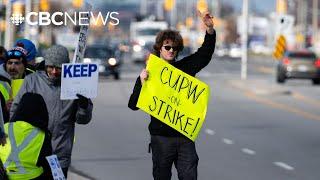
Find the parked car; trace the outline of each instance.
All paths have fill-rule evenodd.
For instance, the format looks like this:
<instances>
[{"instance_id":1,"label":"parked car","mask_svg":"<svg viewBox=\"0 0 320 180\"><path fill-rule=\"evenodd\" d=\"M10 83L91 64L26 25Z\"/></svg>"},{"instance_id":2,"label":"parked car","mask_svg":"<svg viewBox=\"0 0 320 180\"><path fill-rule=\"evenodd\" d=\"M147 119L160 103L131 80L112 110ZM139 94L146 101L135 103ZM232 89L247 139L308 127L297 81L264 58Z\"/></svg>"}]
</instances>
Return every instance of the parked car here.
<instances>
[{"instance_id":1,"label":"parked car","mask_svg":"<svg viewBox=\"0 0 320 180\"><path fill-rule=\"evenodd\" d=\"M232 58L241 58L242 54L242 50L240 45L236 44L231 44L233 45L230 45L229 53L229 57Z\"/></svg>"},{"instance_id":2,"label":"parked car","mask_svg":"<svg viewBox=\"0 0 320 180\"><path fill-rule=\"evenodd\" d=\"M315 84L320 84L320 59L317 58L316 54L310 51L287 51L281 61L279 61L277 68L277 82L280 83L284 83L287 79L291 79L295 78L300 79L311 79L314 85Z\"/></svg>"},{"instance_id":3,"label":"parked car","mask_svg":"<svg viewBox=\"0 0 320 180\"><path fill-rule=\"evenodd\" d=\"M121 62L121 53L118 48L108 46L106 45L89 45L91 46L87 46L85 51L84 58L84 63L97 63L99 67L99 74L102 75L108 76L109 75L113 75L116 80L120 79L120 67L122 63Z\"/></svg>"}]
</instances>

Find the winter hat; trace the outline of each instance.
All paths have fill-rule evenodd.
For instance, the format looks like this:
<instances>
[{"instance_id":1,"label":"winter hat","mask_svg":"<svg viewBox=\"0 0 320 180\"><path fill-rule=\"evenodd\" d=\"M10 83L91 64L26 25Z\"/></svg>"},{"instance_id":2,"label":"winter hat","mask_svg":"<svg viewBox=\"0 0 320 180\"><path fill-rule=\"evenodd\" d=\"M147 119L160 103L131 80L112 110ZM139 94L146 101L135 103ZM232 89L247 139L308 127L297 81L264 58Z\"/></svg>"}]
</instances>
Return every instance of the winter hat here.
<instances>
[{"instance_id":1,"label":"winter hat","mask_svg":"<svg viewBox=\"0 0 320 180\"><path fill-rule=\"evenodd\" d=\"M46 67L47 66L52 66L59 67L61 68L63 63L68 63L70 62L69 55L67 48L63 46L59 45L55 45L46 50L44 57Z\"/></svg>"},{"instance_id":2,"label":"winter hat","mask_svg":"<svg viewBox=\"0 0 320 180\"><path fill-rule=\"evenodd\" d=\"M18 59L22 58L22 62L25 66L27 63L26 56L27 52L24 48L20 47L16 47L12 49L7 52L6 61L6 62L11 59Z\"/></svg>"},{"instance_id":3,"label":"winter hat","mask_svg":"<svg viewBox=\"0 0 320 180\"><path fill-rule=\"evenodd\" d=\"M35 45L30 40L26 39L20 39L16 41L15 46L16 47L20 47L24 48L27 52L27 61L31 61L31 60L35 59L37 52Z\"/></svg>"}]
</instances>

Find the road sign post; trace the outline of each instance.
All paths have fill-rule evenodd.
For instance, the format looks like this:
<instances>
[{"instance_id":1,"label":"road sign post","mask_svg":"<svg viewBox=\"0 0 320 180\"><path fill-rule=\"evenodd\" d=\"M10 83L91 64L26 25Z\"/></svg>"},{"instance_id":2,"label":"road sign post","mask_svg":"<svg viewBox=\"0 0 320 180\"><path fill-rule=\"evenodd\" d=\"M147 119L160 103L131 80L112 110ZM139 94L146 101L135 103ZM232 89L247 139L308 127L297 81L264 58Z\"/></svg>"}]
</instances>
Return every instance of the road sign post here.
<instances>
[{"instance_id":1,"label":"road sign post","mask_svg":"<svg viewBox=\"0 0 320 180\"><path fill-rule=\"evenodd\" d=\"M282 35L280 35L277 39L274 50L273 54L274 58L278 59L278 60L282 58L285 52L286 48L286 38Z\"/></svg>"}]
</instances>

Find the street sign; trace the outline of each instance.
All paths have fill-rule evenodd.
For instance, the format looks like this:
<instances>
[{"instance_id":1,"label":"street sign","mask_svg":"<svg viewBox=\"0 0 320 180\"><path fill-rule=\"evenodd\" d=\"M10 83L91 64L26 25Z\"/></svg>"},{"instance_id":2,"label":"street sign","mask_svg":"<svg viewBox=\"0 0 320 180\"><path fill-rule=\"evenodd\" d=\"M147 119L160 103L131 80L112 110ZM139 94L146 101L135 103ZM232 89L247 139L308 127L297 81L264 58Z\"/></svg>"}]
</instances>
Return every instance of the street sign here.
<instances>
[{"instance_id":1,"label":"street sign","mask_svg":"<svg viewBox=\"0 0 320 180\"><path fill-rule=\"evenodd\" d=\"M293 29L293 27L295 19L292 15L281 14L283 15L279 15L276 20L276 29L277 27L276 32L279 34L285 34L290 33Z\"/></svg>"},{"instance_id":2,"label":"street sign","mask_svg":"<svg viewBox=\"0 0 320 180\"><path fill-rule=\"evenodd\" d=\"M279 60L280 59L282 58L285 52L286 48L286 38L282 35L280 35L277 40L275 46L273 54L274 57Z\"/></svg>"}]
</instances>

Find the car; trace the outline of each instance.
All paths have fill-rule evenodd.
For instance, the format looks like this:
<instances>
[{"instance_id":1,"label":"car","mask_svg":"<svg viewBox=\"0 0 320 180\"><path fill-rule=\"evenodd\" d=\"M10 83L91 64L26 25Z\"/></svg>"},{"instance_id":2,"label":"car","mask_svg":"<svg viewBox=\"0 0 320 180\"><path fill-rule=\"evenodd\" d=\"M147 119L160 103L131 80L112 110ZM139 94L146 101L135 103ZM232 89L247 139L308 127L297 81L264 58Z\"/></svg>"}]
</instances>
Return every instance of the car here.
<instances>
[{"instance_id":1,"label":"car","mask_svg":"<svg viewBox=\"0 0 320 180\"><path fill-rule=\"evenodd\" d=\"M236 44L231 44L233 45L230 45L229 53L229 57L232 58L237 58L235 59L241 58L242 54L242 50L240 45Z\"/></svg>"},{"instance_id":2,"label":"car","mask_svg":"<svg viewBox=\"0 0 320 180\"><path fill-rule=\"evenodd\" d=\"M116 79L116 80L120 79L120 67L122 63L121 53L118 48L111 47L107 45L88 45L86 48L84 56L84 63L97 63L99 67L99 74L102 75L108 76L109 75L113 75L114 79Z\"/></svg>"},{"instance_id":3,"label":"car","mask_svg":"<svg viewBox=\"0 0 320 180\"><path fill-rule=\"evenodd\" d=\"M287 51L279 62L277 66L276 77L277 82L279 83L283 83L288 79L311 79L313 83L317 85L320 84L320 59L317 58L316 54L311 51Z\"/></svg>"},{"instance_id":4,"label":"car","mask_svg":"<svg viewBox=\"0 0 320 180\"><path fill-rule=\"evenodd\" d=\"M130 52L131 54L131 58L133 62L138 63L145 62L145 58L149 53L150 55L150 48L152 51L152 46L155 42L156 34L162 30L169 28L168 27L168 23L164 21L143 20L145 21L133 22L131 22L130 27L130 39L131 45L132 47Z\"/></svg>"}]
</instances>

